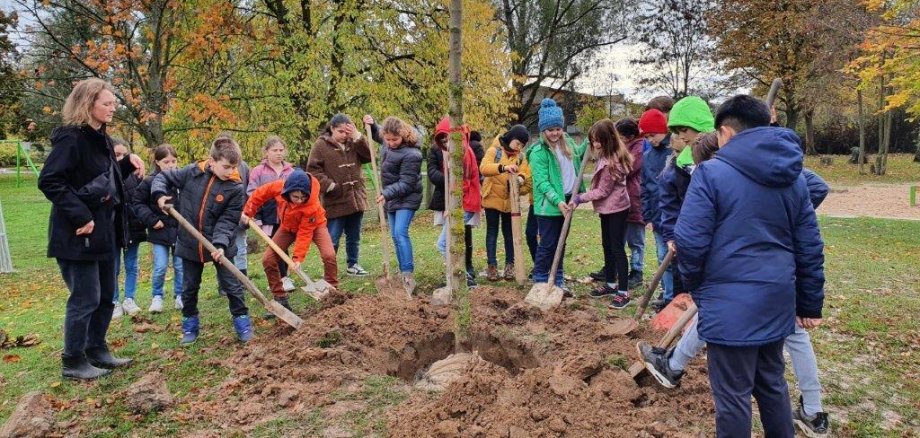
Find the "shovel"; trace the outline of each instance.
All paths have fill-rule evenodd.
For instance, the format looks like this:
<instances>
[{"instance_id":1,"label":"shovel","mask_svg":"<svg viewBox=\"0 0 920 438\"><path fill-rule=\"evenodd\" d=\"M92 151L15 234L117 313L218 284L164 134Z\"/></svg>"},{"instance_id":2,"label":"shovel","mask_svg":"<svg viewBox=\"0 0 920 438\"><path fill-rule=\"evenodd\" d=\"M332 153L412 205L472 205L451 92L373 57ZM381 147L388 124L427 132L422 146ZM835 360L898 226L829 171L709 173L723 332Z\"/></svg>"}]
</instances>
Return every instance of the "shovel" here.
<instances>
[{"instance_id":1,"label":"shovel","mask_svg":"<svg viewBox=\"0 0 920 438\"><path fill-rule=\"evenodd\" d=\"M644 315L651 298L666 270L669 266L673 258L674 254L671 250L669 250L657 270L640 302L635 317L630 319L619 319L613 322L612 326L615 333L621 335L625 335L630 333L637 328L641 319Z\"/></svg>"},{"instance_id":2,"label":"shovel","mask_svg":"<svg viewBox=\"0 0 920 438\"><path fill-rule=\"evenodd\" d=\"M314 281L309 278L301 269L295 269L296 274L304 281L305 286L300 287L303 291L313 298L318 301L335 288L325 280L321 279ZM261 229L253 219L249 219L249 225L252 230L269 245L282 260L287 264L289 268L293 268L294 264L293 260L266 234Z\"/></svg>"},{"instance_id":3,"label":"shovel","mask_svg":"<svg viewBox=\"0 0 920 438\"><path fill-rule=\"evenodd\" d=\"M563 225L550 271L547 283L540 283L534 284L525 299L525 301L545 311L558 306L561 302L563 297L563 292L561 288L555 286L556 272L562 257L572 218L574 215L574 208L565 214ZM576 180L576 185L571 196L577 195L580 191L587 162L589 157L590 151L586 150L583 155L579 171Z\"/></svg>"},{"instance_id":4,"label":"shovel","mask_svg":"<svg viewBox=\"0 0 920 438\"><path fill-rule=\"evenodd\" d=\"M656 348L667 349L678 336L697 313L697 306L693 302L682 315L680 319L672 326L656 345ZM640 360L634 363L629 367L628 371L634 379L638 378L642 373L646 371L646 364L642 358L638 346L645 341L640 341L637 344L637 351L639 351Z\"/></svg>"},{"instance_id":5,"label":"shovel","mask_svg":"<svg viewBox=\"0 0 920 438\"><path fill-rule=\"evenodd\" d=\"M510 186L509 192L511 203L511 222L514 252L515 268L515 280L519 285L523 285L526 280L526 276L522 243L521 226L520 189L517 174L509 176Z\"/></svg>"},{"instance_id":6,"label":"shovel","mask_svg":"<svg viewBox=\"0 0 920 438\"><path fill-rule=\"evenodd\" d=\"M394 285L393 279L391 275L390 266L391 243L388 237L390 235L384 205L376 202L376 197L380 197L381 191L380 174L378 170L376 159L377 153L374 148L374 142L370 125L365 125L366 129L366 135L370 151L375 190L375 202L377 206L379 221L382 233L381 237L382 257L383 275L377 279L376 284L379 290L386 290L393 288L402 287L402 285ZM412 300L412 296L407 292L407 297Z\"/></svg>"},{"instance_id":7,"label":"shovel","mask_svg":"<svg viewBox=\"0 0 920 438\"><path fill-rule=\"evenodd\" d=\"M303 321L300 317L273 300L269 300L261 293L256 285L247 277L226 257L221 257L219 263L236 277L257 300L270 312L295 329L299 328ZM218 249L210 242L169 204L163 209L177 221L182 228L191 235L210 252L214 252Z\"/></svg>"}]
</instances>

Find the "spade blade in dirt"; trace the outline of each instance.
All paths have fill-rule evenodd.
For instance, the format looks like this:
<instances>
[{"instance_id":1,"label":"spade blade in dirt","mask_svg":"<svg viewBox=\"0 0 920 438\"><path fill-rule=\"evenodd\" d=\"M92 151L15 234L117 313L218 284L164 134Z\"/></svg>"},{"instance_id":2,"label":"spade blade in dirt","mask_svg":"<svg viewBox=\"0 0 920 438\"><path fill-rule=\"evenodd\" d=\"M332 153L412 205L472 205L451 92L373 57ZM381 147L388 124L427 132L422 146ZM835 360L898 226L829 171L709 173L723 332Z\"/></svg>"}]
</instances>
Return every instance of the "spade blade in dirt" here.
<instances>
[{"instance_id":1,"label":"spade blade in dirt","mask_svg":"<svg viewBox=\"0 0 920 438\"><path fill-rule=\"evenodd\" d=\"M322 279L318 279L311 282L306 285L301 287L301 290L311 297L317 301L319 301L323 298L330 292L335 289L331 284L326 281Z\"/></svg>"},{"instance_id":2,"label":"spade blade in dirt","mask_svg":"<svg viewBox=\"0 0 920 438\"><path fill-rule=\"evenodd\" d=\"M447 305L452 302L452 294L450 288L445 286L437 289L433 292L432 297L430 300L431 304L436 306Z\"/></svg>"},{"instance_id":3,"label":"spade blade in dirt","mask_svg":"<svg viewBox=\"0 0 920 438\"><path fill-rule=\"evenodd\" d=\"M639 323L631 318L619 318L611 322L610 327L614 334L621 335L625 335L630 333L638 327Z\"/></svg>"},{"instance_id":4,"label":"spade blade in dirt","mask_svg":"<svg viewBox=\"0 0 920 438\"><path fill-rule=\"evenodd\" d=\"M552 286L548 283L537 283L532 286L530 291L525 298L526 302L545 311L549 310L558 306L561 304L563 297L563 290L556 286Z\"/></svg>"}]
</instances>

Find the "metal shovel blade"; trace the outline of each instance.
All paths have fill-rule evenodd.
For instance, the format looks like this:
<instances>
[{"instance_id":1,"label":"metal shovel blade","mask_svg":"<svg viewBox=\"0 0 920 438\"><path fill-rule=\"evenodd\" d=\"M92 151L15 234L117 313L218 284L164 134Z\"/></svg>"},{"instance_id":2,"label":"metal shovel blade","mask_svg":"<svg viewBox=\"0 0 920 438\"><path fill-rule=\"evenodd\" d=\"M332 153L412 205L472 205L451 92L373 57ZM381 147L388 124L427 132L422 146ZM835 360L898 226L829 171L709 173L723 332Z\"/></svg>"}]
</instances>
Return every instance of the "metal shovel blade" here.
<instances>
[{"instance_id":1,"label":"metal shovel blade","mask_svg":"<svg viewBox=\"0 0 920 438\"><path fill-rule=\"evenodd\" d=\"M296 329L300 327L303 323L302 319L291 311L286 308L276 301L273 300L265 302L266 309L277 317Z\"/></svg>"},{"instance_id":2,"label":"metal shovel blade","mask_svg":"<svg viewBox=\"0 0 920 438\"><path fill-rule=\"evenodd\" d=\"M328 293L335 289L331 284L324 280L320 279L311 282L301 288L307 295L318 301L325 297Z\"/></svg>"},{"instance_id":3,"label":"metal shovel blade","mask_svg":"<svg viewBox=\"0 0 920 438\"><path fill-rule=\"evenodd\" d=\"M525 298L526 302L545 311L549 310L558 306L561 304L563 297L563 292L561 288L547 283L537 283L532 286L530 291Z\"/></svg>"},{"instance_id":4,"label":"metal shovel blade","mask_svg":"<svg viewBox=\"0 0 920 438\"><path fill-rule=\"evenodd\" d=\"M613 321L612 321L610 326L614 334L621 335L626 335L630 333L638 327L639 323L632 318L619 318Z\"/></svg>"}]
</instances>

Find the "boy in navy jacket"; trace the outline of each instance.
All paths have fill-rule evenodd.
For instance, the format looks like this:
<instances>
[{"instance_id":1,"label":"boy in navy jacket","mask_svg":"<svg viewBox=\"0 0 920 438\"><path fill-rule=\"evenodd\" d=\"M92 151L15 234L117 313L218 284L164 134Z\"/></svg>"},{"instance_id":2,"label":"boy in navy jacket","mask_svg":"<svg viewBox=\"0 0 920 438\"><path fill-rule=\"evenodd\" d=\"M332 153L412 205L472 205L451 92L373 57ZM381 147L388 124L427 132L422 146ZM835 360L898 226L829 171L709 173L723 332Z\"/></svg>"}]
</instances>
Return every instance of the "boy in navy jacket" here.
<instances>
[{"instance_id":1,"label":"boy in navy jacket","mask_svg":"<svg viewBox=\"0 0 920 438\"><path fill-rule=\"evenodd\" d=\"M741 95L730 99L720 106L715 120L721 149L715 158L695 168L674 232L679 258L679 271L699 308L698 333L707 342L709 372L716 408L717 436L749 436L751 429L751 395L757 398L765 433L772 437L793 437L794 433L782 352L784 338L793 333L796 322L805 329L820 325L823 302L823 244L805 178L802 174L802 156L799 137L790 129L769 127L770 115L766 105L753 97Z\"/></svg>"}]
</instances>

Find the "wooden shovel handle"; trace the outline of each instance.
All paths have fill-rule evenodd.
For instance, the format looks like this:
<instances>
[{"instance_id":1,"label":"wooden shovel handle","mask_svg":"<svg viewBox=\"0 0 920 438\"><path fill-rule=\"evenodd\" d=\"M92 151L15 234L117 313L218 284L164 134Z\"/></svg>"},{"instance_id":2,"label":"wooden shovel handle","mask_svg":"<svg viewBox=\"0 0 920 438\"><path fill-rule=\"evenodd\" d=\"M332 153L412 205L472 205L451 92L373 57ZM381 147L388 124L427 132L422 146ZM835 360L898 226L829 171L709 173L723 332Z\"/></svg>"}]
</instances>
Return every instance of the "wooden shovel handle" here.
<instances>
[{"instance_id":1,"label":"wooden shovel handle","mask_svg":"<svg viewBox=\"0 0 920 438\"><path fill-rule=\"evenodd\" d=\"M294 270L295 272L305 283L310 284L314 282L300 269L294 269L295 262L288 256L286 252L275 243L272 238L267 235L258 225L253 219L249 219L248 223L250 228L263 240L267 243L269 247L273 249L276 254L287 264L289 268Z\"/></svg>"},{"instance_id":2,"label":"wooden shovel handle","mask_svg":"<svg viewBox=\"0 0 920 438\"><path fill-rule=\"evenodd\" d=\"M565 217L552 264L547 283L551 286L555 284L555 276L564 251L565 242L568 234L572 218L574 215L574 209L565 213ZM577 176L575 188L573 190L572 195L573 197L580 193L580 189L583 182L583 177L590 152L590 149L585 149L581 159L580 168ZM586 146L590 148L590 144Z\"/></svg>"},{"instance_id":3,"label":"wooden shovel handle","mask_svg":"<svg viewBox=\"0 0 920 438\"><path fill-rule=\"evenodd\" d=\"M520 222L521 211L520 208L520 186L516 175L510 175L509 180L510 184L509 195L511 203L511 217L514 258L515 262L515 280L519 285L523 285L526 279Z\"/></svg>"},{"instance_id":4,"label":"wooden shovel handle","mask_svg":"<svg viewBox=\"0 0 920 438\"><path fill-rule=\"evenodd\" d=\"M376 201L376 197L379 197L382 189L376 159L377 153L374 147L374 143L371 126L366 123L366 135L371 157L371 162L375 188L375 198L373 202L377 205L378 217L382 232L381 240L382 254L382 260L384 275L389 278L390 274L389 262L390 258L390 243L387 239L389 232L384 205Z\"/></svg>"},{"instance_id":5,"label":"wooden shovel handle","mask_svg":"<svg viewBox=\"0 0 920 438\"><path fill-rule=\"evenodd\" d=\"M665 272L671 263L675 253L669 249L664 259L663 259L654 276L640 303L639 307L634 318L637 322L641 319L645 312L649 303L650 299L658 285Z\"/></svg>"},{"instance_id":6,"label":"wooden shovel handle","mask_svg":"<svg viewBox=\"0 0 920 438\"><path fill-rule=\"evenodd\" d=\"M664 349L667 349L677 336L682 332L685 327L693 318L697 313L698 309L695 303L691 303L675 324L674 324L659 342L657 347Z\"/></svg>"}]
</instances>

